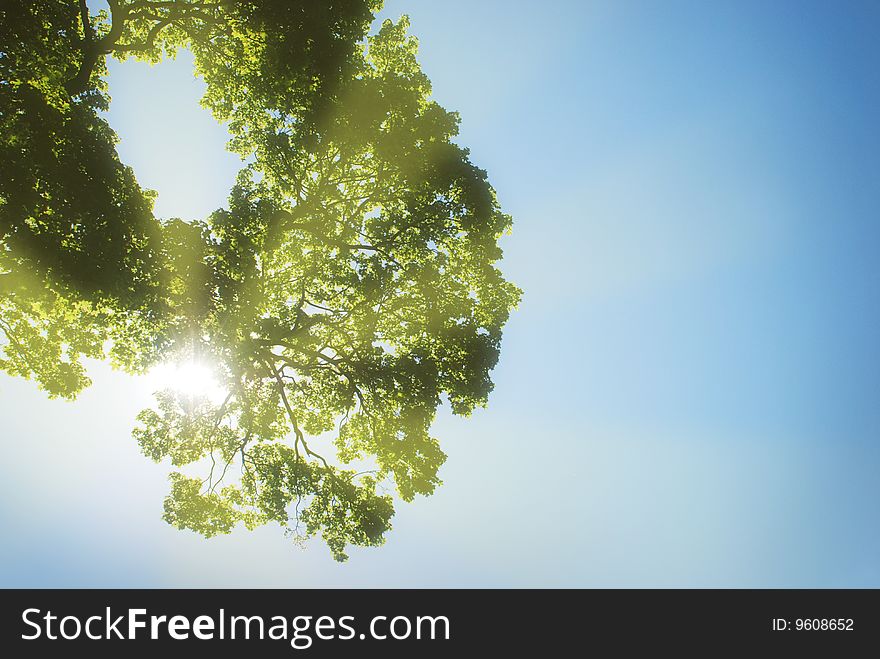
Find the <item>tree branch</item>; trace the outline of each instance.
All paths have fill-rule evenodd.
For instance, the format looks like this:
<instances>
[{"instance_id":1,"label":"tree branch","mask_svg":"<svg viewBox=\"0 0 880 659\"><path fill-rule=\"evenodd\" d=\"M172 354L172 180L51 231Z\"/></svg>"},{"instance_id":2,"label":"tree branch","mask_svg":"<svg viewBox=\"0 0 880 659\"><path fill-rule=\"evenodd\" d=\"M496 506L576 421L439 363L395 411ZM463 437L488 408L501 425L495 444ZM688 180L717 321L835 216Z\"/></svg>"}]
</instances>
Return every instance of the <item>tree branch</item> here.
<instances>
[{"instance_id":1,"label":"tree branch","mask_svg":"<svg viewBox=\"0 0 880 659\"><path fill-rule=\"evenodd\" d=\"M74 77L65 84L65 88L72 97L87 91L92 74L100 58L111 52L114 44L120 38L129 15L129 7L125 5L120 5L118 0L107 0L111 10L111 27L109 32L99 40L95 42L85 0L81 0L80 4L81 12L81 18L84 22L84 32L86 36L82 43L83 57L80 66Z\"/></svg>"},{"instance_id":2,"label":"tree branch","mask_svg":"<svg viewBox=\"0 0 880 659\"><path fill-rule=\"evenodd\" d=\"M334 472L324 457L311 450L305 440L304 435L299 427L294 413L286 395L284 383L278 370L270 362L265 362L277 382L280 395L293 427L297 442L302 444L304 449L309 456L314 457L321 461L324 467L329 473L335 477Z\"/></svg>"}]
</instances>

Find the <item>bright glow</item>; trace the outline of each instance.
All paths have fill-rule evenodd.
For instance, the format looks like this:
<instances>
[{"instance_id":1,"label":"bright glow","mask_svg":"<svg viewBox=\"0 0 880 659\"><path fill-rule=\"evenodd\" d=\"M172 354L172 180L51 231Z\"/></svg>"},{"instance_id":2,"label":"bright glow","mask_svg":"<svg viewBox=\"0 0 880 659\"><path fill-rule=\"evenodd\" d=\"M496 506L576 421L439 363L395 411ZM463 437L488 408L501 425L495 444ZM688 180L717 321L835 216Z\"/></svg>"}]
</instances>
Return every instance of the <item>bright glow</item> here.
<instances>
[{"instance_id":1,"label":"bright glow","mask_svg":"<svg viewBox=\"0 0 880 659\"><path fill-rule=\"evenodd\" d=\"M190 360L173 363L162 364L152 369L147 375L147 381L152 391L168 389L187 396L205 398L216 403L222 402L227 393L218 381L214 369L203 363Z\"/></svg>"}]
</instances>

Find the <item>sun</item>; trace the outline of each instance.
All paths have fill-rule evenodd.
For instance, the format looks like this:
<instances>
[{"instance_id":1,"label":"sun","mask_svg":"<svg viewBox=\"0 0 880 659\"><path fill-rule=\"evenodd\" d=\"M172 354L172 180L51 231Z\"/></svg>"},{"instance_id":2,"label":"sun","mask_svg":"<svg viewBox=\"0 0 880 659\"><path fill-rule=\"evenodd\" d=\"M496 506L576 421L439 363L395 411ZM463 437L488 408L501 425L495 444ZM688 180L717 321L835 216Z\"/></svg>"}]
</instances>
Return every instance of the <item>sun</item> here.
<instances>
[{"instance_id":1,"label":"sun","mask_svg":"<svg viewBox=\"0 0 880 659\"><path fill-rule=\"evenodd\" d=\"M151 387L152 391L170 389L180 394L196 398L206 398L212 402L218 403L223 401L227 393L218 380L216 370L208 364L193 360L184 360L176 362L170 362L158 365L149 371L147 375L147 384Z\"/></svg>"}]
</instances>

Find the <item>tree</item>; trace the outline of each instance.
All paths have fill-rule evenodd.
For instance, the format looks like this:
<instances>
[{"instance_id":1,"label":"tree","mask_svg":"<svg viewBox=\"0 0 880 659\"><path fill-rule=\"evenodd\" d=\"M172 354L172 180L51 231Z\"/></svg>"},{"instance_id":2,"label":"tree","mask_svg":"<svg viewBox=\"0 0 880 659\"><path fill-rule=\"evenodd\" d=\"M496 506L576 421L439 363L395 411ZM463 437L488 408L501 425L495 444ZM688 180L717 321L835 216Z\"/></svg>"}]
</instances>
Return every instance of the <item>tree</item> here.
<instances>
[{"instance_id":1,"label":"tree","mask_svg":"<svg viewBox=\"0 0 880 659\"><path fill-rule=\"evenodd\" d=\"M107 354L118 366L138 373L163 360L189 360L215 365L226 394L223 402L169 391L158 392L156 407L142 411L133 434L147 457L174 465L164 519L208 536L275 521L295 536L321 535L337 559L344 561L346 545L381 545L393 514L391 483L403 501L434 492L445 456L429 428L444 398L458 415L486 404L505 322L521 293L500 274L498 240L511 226L483 172L470 162L468 151L454 143L459 118L430 99L430 83L419 67L406 18L366 35L379 2L357 0L325 2L117 0L109 2L111 12L91 16L84 2L14 3L3 10L0 59L0 168L0 283L0 328L5 335L3 369L35 380L52 395L73 397L88 381L79 359ZM203 102L231 130L230 148L247 160L224 208L197 222L153 218L151 196L117 158L112 131L97 112L107 104L105 55L155 61L189 47L208 86Z\"/></svg>"}]
</instances>

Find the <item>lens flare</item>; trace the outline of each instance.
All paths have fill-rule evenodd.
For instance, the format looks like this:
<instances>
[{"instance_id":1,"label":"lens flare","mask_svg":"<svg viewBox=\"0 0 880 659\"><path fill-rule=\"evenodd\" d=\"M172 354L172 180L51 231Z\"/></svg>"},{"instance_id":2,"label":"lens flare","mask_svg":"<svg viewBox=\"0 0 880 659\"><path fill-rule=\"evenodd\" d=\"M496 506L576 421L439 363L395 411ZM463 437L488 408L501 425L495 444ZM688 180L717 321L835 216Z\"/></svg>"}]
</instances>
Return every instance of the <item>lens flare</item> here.
<instances>
[{"instance_id":1,"label":"lens flare","mask_svg":"<svg viewBox=\"0 0 880 659\"><path fill-rule=\"evenodd\" d=\"M198 398L206 398L215 403L222 402L227 393L218 380L215 369L205 363L190 360L161 364L152 369L147 375L147 382L153 391L169 389L183 395Z\"/></svg>"}]
</instances>

